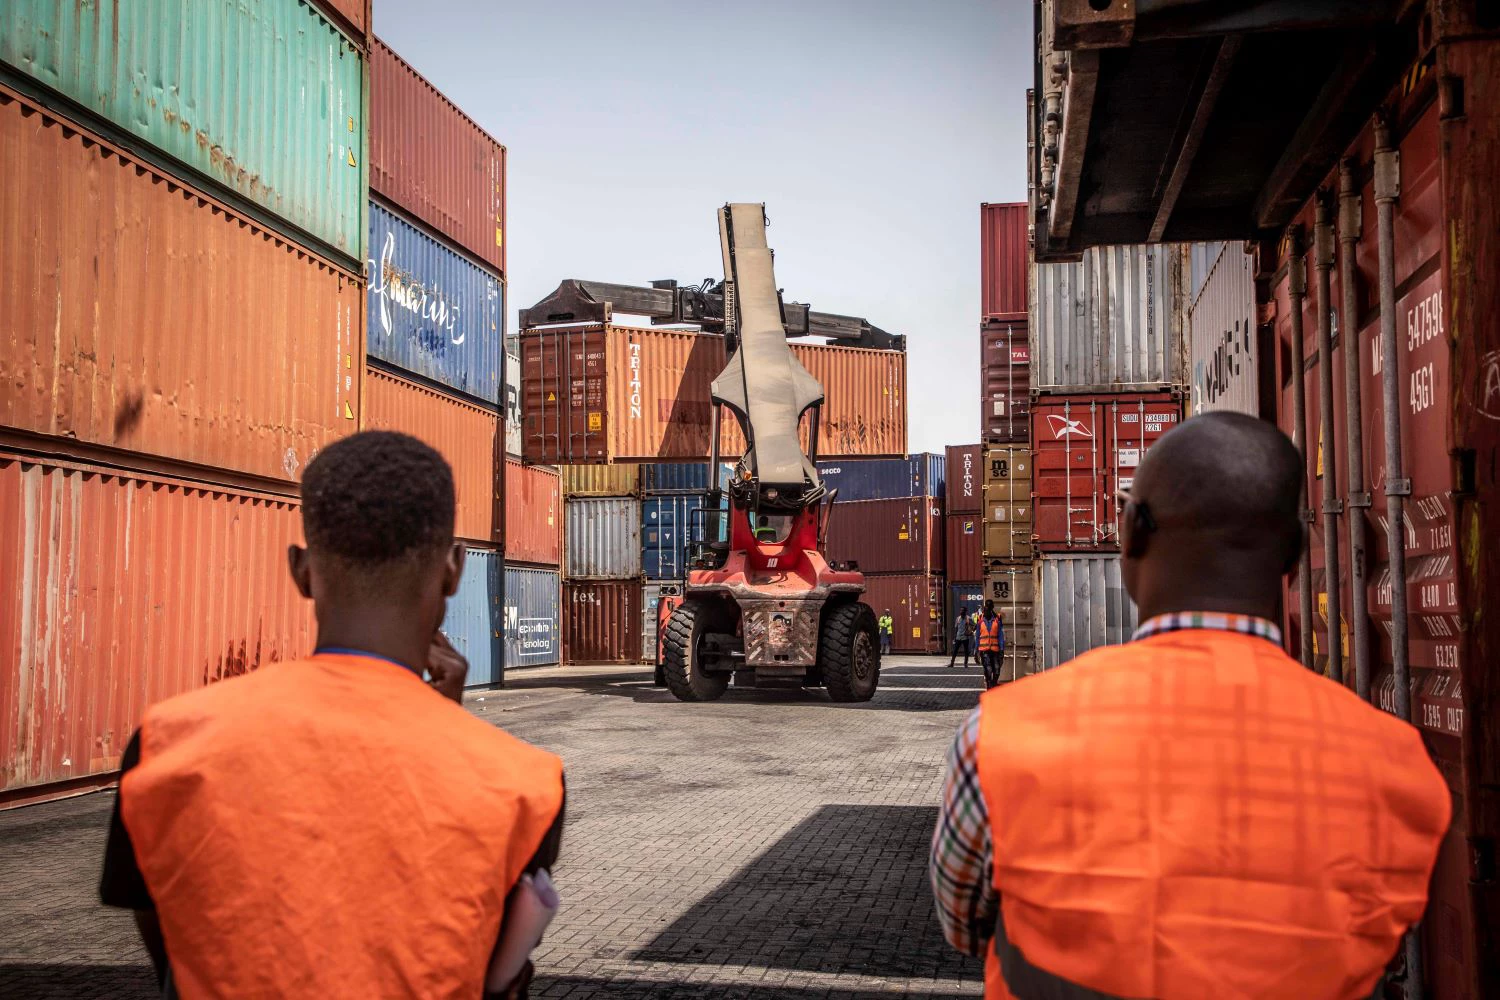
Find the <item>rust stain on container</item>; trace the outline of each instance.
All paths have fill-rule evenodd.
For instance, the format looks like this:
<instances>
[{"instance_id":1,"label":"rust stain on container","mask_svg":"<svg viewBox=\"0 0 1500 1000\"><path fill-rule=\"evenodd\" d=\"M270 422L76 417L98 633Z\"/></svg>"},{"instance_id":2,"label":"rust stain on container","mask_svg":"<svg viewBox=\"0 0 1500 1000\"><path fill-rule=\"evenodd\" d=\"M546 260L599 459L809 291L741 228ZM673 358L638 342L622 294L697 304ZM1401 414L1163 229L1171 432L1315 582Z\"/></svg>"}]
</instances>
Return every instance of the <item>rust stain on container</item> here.
<instances>
[{"instance_id":1,"label":"rust stain on container","mask_svg":"<svg viewBox=\"0 0 1500 1000\"><path fill-rule=\"evenodd\" d=\"M370 49L370 187L504 275L506 271L506 149L377 37Z\"/></svg>"},{"instance_id":2,"label":"rust stain on container","mask_svg":"<svg viewBox=\"0 0 1500 1000\"><path fill-rule=\"evenodd\" d=\"M0 424L68 441L128 450L179 462L294 482L313 453L356 427L364 336L363 282L122 152L0 88L0 147L11 152L0 178L0 245L0 298L6 305L10 339L0 358Z\"/></svg>"},{"instance_id":3,"label":"rust stain on container","mask_svg":"<svg viewBox=\"0 0 1500 1000\"><path fill-rule=\"evenodd\" d=\"M504 556L507 564L524 563L555 568L561 565L563 530L563 503L560 477L556 470L527 465L515 460L506 459L505 505L506 516Z\"/></svg>"},{"instance_id":4,"label":"rust stain on container","mask_svg":"<svg viewBox=\"0 0 1500 1000\"><path fill-rule=\"evenodd\" d=\"M567 664L612 663L639 663L642 654L641 625L642 584L639 579L617 581L563 582L563 661Z\"/></svg>"},{"instance_id":5,"label":"rust stain on container","mask_svg":"<svg viewBox=\"0 0 1500 1000\"><path fill-rule=\"evenodd\" d=\"M455 531L458 538L484 542L496 541L499 527L495 522L496 501L504 487L498 462L500 434L498 413L450 396L371 366L365 378L363 428L397 431L417 437L440 452L452 466L457 504Z\"/></svg>"},{"instance_id":6,"label":"rust stain on container","mask_svg":"<svg viewBox=\"0 0 1500 1000\"><path fill-rule=\"evenodd\" d=\"M725 365L724 340L720 336L677 330L592 325L533 329L522 333L523 452L530 461L574 465L707 458L712 414L709 386ZM793 344L793 353L824 389L826 398L819 438L819 458L904 456L906 452L906 361L904 352ZM734 457L743 450L743 438L733 418L726 411L721 436L721 456ZM801 437L807 447L809 420L804 418Z\"/></svg>"},{"instance_id":7,"label":"rust stain on container","mask_svg":"<svg viewBox=\"0 0 1500 1000\"><path fill-rule=\"evenodd\" d=\"M1028 205L1024 203L981 204L981 247L982 311L985 318L1009 318L1027 313L1028 262L1029 258Z\"/></svg>"},{"instance_id":8,"label":"rust stain on container","mask_svg":"<svg viewBox=\"0 0 1500 1000\"><path fill-rule=\"evenodd\" d=\"M314 640L313 606L298 595L286 571L286 549L302 542L300 516L296 501L72 463L41 462L0 453L0 578L9 582L0 595L0 646L5 664L0 682L0 787L7 790L104 774L117 768L120 757L146 706L170 696L310 651Z\"/></svg>"}]
</instances>

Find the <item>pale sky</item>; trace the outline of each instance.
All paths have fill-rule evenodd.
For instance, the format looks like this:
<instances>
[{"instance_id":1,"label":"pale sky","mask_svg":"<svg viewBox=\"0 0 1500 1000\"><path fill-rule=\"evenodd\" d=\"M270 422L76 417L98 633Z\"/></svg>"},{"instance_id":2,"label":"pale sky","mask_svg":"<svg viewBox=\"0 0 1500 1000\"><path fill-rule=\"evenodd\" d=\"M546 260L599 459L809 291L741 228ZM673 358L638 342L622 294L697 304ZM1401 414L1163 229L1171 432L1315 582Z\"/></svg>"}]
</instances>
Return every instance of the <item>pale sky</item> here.
<instances>
[{"instance_id":1,"label":"pale sky","mask_svg":"<svg viewBox=\"0 0 1500 1000\"><path fill-rule=\"evenodd\" d=\"M881 328L908 336L911 451L934 450L979 439L979 203L1025 199L1025 91L1030 82L1031 3L1020 0L680 2L481 2L477 0L375 0L376 32L509 149L509 332L516 331L516 314L569 277L644 284L657 277L694 281L721 276L715 209L726 201L765 201L779 284L789 297L824 311L864 316Z\"/></svg>"}]
</instances>

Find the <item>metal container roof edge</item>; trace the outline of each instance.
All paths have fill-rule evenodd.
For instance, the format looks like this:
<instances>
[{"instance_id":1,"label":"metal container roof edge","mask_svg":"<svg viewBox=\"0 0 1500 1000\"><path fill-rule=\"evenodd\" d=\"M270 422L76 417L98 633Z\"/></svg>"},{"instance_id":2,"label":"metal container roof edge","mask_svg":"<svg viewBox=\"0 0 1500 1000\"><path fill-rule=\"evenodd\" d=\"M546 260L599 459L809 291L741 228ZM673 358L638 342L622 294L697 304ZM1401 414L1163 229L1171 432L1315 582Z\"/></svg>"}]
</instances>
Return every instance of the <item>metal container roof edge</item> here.
<instances>
[{"instance_id":1,"label":"metal container roof edge","mask_svg":"<svg viewBox=\"0 0 1500 1000\"><path fill-rule=\"evenodd\" d=\"M372 48L378 46L382 48L409 70L411 75L415 77L435 95L450 107L456 114L503 151L508 151L504 143L499 140L470 116L429 79L379 36L372 33Z\"/></svg>"}]
</instances>

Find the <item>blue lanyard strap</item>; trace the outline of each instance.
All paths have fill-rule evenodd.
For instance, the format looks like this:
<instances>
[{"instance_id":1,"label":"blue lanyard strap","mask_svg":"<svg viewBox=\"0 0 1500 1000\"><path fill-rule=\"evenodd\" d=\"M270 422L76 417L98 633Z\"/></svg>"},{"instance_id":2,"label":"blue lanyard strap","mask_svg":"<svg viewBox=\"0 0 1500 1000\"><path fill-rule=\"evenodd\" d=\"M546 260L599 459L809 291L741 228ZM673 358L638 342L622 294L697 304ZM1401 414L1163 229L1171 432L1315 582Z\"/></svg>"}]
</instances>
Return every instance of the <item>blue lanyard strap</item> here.
<instances>
[{"instance_id":1,"label":"blue lanyard strap","mask_svg":"<svg viewBox=\"0 0 1500 1000\"><path fill-rule=\"evenodd\" d=\"M421 671L413 668L406 664L384 656L366 651L347 647L325 646L319 646L313 651L313 655L335 655L361 657L383 661L394 665L411 672L421 675Z\"/></svg>"}]
</instances>

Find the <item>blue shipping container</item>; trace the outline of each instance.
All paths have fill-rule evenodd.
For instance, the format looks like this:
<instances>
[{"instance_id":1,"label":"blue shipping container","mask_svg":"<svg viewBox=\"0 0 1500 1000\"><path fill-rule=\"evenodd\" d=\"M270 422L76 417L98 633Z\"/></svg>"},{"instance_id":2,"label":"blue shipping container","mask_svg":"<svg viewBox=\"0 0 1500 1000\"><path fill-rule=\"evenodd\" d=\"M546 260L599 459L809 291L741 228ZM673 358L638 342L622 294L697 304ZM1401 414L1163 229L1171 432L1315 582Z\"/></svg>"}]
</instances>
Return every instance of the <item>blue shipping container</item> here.
<instances>
[{"instance_id":1,"label":"blue shipping container","mask_svg":"<svg viewBox=\"0 0 1500 1000\"><path fill-rule=\"evenodd\" d=\"M499 627L501 620L500 610L501 560L494 550L470 547L466 551L464 567L458 591L449 599L442 630L452 644L469 661L468 686L493 685L502 679L501 643Z\"/></svg>"},{"instance_id":2,"label":"blue shipping container","mask_svg":"<svg viewBox=\"0 0 1500 1000\"><path fill-rule=\"evenodd\" d=\"M370 201L370 238L366 272L368 287L368 351L371 356L493 405L500 406L504 359L503 350L504 287L499 279L434 239L381 204Z\"/></svg>"},{"instance_id":3,"label":"blue shipping container","mask_svg":"<svg viewBox=\"0 0 1500 1000\"><path fill-rule=\"evenodd\" d=\"M708 487L706 462L696 463L663 463L642 465L641 484L646 493L705 492ZM725 490L733 474L733 465L729 463L720 463L717 488Z\"/></svg>"},{"instance_id":4,"label":"blue shipping container","mask_svg":"<svg viewBox=\"0 0 1500 1000\"><path fill-rule=\"evenodd\" d=\"M559 571L507 565L505 569L505 603L503 635L505 664L507 669L559 664L561 660L560 619L561 583Z\"/></svg>"},{"instance_id":5,"label":"blue shipping container","mask_svg":"<svg viewBox=\"0 0 1500 1000\"><path fill-rule=\"evenodd\" d=\"M983 581L973 583L952 583L949 588L949 602L945 633L951 636L952 622L962 608L966 608L970 614L981 611L985 597L985 587Z\"/></svg>"},{"instance_id":6,"label":"blue shipping container","mask_svg":"<svg viewBox=\"0 0 1500 1000\"><path fill-rule=\"evenodd\" d=\"M642 569L648 580L681 580L685 571L686 543L695 538L702 538L710 526L706 515L693 513L702 509L702 496L698 494L649 495L642 502ZM720 539L725 538L727 525L720 519L717 534ZM728 509L721 503L721 510Z\"/></svg>"},{"instance_id":7,"label":"blue shipping container","mask_svg":"<svg viewBox=\"0 0 1500 1000\"><path fill-rule=\"evenodd\" d=\"M837 501L861 501L929 496L942 499L945 493L945 455L924 453L901 459L880 459L819 462L818 473L828 491L838 490Z\"/></svg>"}]
</instances>

